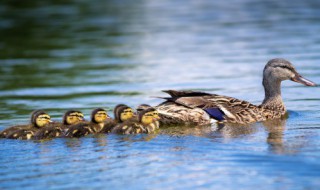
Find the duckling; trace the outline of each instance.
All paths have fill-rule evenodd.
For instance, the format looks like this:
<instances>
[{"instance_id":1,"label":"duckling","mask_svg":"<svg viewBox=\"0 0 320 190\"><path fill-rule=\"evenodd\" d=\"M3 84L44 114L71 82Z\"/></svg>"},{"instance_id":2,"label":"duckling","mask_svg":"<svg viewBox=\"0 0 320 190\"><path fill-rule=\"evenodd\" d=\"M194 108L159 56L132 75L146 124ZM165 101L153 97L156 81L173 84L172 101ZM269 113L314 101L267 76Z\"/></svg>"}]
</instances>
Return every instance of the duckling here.
<instances>
[{"instance_id":1,"label":"duckling","mask_svg":"<svg viewBox=\"0 0 320 190\"><path fill-rule=\"evenodd\" d=\"M155 120L154 123L149 126L146 127L147 133L151 133L156 130L159 129L159 125L160 125L158 120L160 120L160 118L158 114L158 111L154 110L153 115L154 113L154 118L156 118L156 122ZM153 107L147 104L140 104L137 108L137 110L136 108L138 114L143 111L150 108L154 108Z\"/></svg>"},{"instance_id":2,"label":"duckling","mask_svg":"<svg viewBox=\"0 0 320 190\"><path fill-rule=\"evenodd\" d=\"M0 136L3 137L13 139L22 139L24 140L31 139L32 136L39 130L40 130L46 126L51 122L51 117L45 111L41 110L36 110L31 113L31 117L30 124L24 125L19 125L10 127L1 132Z\"/></svg>"},{"instance_id":3,"label":"duckling","mask_svg":"<svg viewBox=\"0 0 320 190\"><path fill-rule=\"evenodd\" d=\"M142 123L144 123L148 125L145 125L146 133L152 133L157 130L159 129L160 125L159 121L161 118L160 119L158 111L155 108L151 107L147 109L146 108L146 112L149 112L147 113L152 114L152 123L151 120L150 116L147 118L145 118L146 121ZM148 122L149 124L147 124Z\"/></svg>"},{"instance_id":4,"label":"duckling","mask_svg":"<svg viewBox=\"0 0 320 190\"><path fill-rule=\"evenodd\" d=\"M126 121L131 119L135 116L134 113L133 109L128 106L124 104L118 104L114 109L114 118L116 119L112 120L111 118L106 121L104 125L104 127L101 131L101 133L110 133L114 127L118 124Z\"/></svg>"},{"instance_id":5,"label":"duckling","mask_svg":"<svg viewBox=\"0 0 320 190\"><path fill-rule=\"evenodd\" d=\"M113 133L122 134L130 134L147 133L151 133L155 131L155 130L159 128L159 124L158 120L160 119L158 115L158 113L153 107L146 109L147 110L140 111L138 117L128 120L115 126L112 130Z\"/></svg>"},{"instance_id":6,"label":"duckling","mask_svg":"<svg viewBox=\"0 0 320 190\"><path fill-rule=\"evenodd\" d=\"M67 132L68 128L69 127L76 124L84 121L84 116L82 112L75 110L69 110L64 114L63 119L63 123L57 122L52 123L38 131L34 134L33 138L34 140L49 139L57 137L61 137L63 134Z\"/></svg>"},{"instance_id":7,"label":"duckling","mask_svg":"<svg viewBox=\"0 0 320 190\"><path fill-rule=\"evenodd\" d=\"M101 108L96 108L98 109L94 109L91 114L91 121L89 122L83 122L73 125L68 128L68 130L65 135L67 137L80 137L85 136L89 134L99 133L104 127L106 122L109 120L111 120L113 121L109 116L105 110Z\"/></svg>"}]
</instances>

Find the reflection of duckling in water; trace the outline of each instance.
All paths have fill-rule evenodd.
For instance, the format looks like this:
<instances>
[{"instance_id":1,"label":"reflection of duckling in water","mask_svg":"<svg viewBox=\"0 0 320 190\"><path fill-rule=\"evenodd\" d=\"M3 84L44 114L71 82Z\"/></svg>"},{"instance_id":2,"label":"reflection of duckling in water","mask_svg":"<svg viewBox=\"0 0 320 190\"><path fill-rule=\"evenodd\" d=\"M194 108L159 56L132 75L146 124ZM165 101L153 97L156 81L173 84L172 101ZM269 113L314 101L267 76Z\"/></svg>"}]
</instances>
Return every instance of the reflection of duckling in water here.
<instances>
[{"instance_id":1,"label":"reflection of duckling in water","mask_svg":"<svg viewBox=\"0 0 320 190\"><path fill-rule=\"evenodd\" d=\"M110 120L114 121L110 118L105 110L101 108L96 108L98 109L93 110L91 114L91 121L89 122L83 122L70 126L68 130L65 135L67 137L80 137L85 136L89 134L99 133L104 127L106 122L109 120Z\"/></svg>"},{"instance_id":2,"label":"reflection of duckling in water","mask_svg":"<svg viewBox=\"0 0 320 190\"><path fill-rule=\"evenodd\" d=\"M74 110L70 110L66 112L63 117L63 123L57 122L52 123L35 133L33 139L37 140L44 139L48 139L62 136L68 129L70 126L78 123L84 121L84 116L82 112Z\"/></svg>"},{"instance_id":3,"label":"reflection of duckling in water","mask_svg":"<svg viewBox=\"0 0 320 190\"><path fill-rule=\"evenodd\" d=\"M0 136L4 138L17 139L29 139L39 130L40 130L46 126L51 122L50 117L45 111L39 110L35 110L37 111L32 112L31 116L31 120L30 124L25 125L21 125L13 126L9 128L6 129L0 133Z\"/></svg>"},{"instance_id":4,"label":"reflection of duckling in water","mask_svg":"<svg viewBox=\"0 0 320 190\"><path fill-rule=\"evenodd\" d=\"M158 120L160 119L158 115L158 112L153 108L148 108L144 110L139 112L138 118L133 118L126 121L115 126L112 130L113 133L122 134L130 134L147 133L151 133L158 129L159 129L159 124Z\"/></svg>"},{"instance_id":5,"label":"reflection of duckling in water","mask_svg":"<svg viewBox=\"0 0 320 190\"><path fill-rule=\"evenodd\" d=\"M104 127L101 131L101 133L110 133L114 127L118 124L126 121L130 119L134 116L134 113L132 109L128 106L123 104L120 104L115 107L113 113L114 111L114 120L110 119L112 118L109 119L105 122Z\"/></svg>"}]
</instances>

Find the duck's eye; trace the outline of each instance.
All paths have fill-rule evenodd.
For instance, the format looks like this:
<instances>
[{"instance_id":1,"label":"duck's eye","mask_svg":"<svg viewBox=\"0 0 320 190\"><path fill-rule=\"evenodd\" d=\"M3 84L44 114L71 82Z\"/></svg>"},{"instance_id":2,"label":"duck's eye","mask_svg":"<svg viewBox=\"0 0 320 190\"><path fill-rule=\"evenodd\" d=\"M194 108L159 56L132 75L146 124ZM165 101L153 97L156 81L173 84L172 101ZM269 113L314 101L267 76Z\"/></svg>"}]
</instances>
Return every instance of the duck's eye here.
<instances>
[{"instance_id":1,"label":"duck's eye","mask_svg":"<svg viewBox=\"0 0 320 190\"><path fill-rule=\"evenodd\" d=\"M293 71L291 70L293 69L285 65L281 65L279 66L275 66L278 67L289 70L289 71Z\"/></svg>"}]
</instances>

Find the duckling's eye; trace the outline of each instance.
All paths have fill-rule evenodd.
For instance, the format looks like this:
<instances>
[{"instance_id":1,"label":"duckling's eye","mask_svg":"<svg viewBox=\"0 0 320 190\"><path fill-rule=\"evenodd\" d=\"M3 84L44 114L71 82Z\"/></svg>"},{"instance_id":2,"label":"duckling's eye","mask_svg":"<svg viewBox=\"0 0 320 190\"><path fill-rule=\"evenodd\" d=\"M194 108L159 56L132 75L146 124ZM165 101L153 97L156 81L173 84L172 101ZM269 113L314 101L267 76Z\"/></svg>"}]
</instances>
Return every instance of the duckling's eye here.
<instances>
[{"instance_id":1,"label":"duckling's eye","mask_svg":"<svg viewBox=\"0 0 320 190\"><path fill-rule=\"evenodd\" d=\"M42 116L43 117L39 117L39 119L45 119L50 120L50 117Z\"/></svg>"},{"instance_id":2,"label":"duckling's eye","mask_svg":"<svg viewBox=\"0 0 320 190\"><path fill-rule=\"evenodd\" d=\"M51 119L50 116L49 116L43 115L45 116L40 116L39 119L46 119L50 120Z\"/></svg>"}]
</instances>

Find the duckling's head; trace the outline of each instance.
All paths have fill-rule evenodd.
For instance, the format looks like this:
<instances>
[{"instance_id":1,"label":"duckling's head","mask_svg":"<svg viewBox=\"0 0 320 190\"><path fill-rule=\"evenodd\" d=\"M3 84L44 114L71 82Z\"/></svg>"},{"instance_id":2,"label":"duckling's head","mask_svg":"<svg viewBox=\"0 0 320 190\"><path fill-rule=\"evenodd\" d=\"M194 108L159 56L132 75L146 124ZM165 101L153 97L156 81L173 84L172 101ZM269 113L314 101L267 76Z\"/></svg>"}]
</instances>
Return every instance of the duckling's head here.
<instances>
[{"instance_id":1,"label":"duckling's head","mask_svg":"<svg viewBox=\"0 0 320 190\"><path fill-rule=\"evenodd\" d=\"M98 109L94 109L91 114L91 122L98 123L103 123L108 119L106 118L110 118L106 111L107 110L105 110L101 108L96 108Z\"/></svg>"},{"instance_id":2,"label":"duckling's head","mask_svg":"<svg viewBox=\"0 0 320 190\"><path fill-rule=\"evenodd\" d=\"M136 109L138 115L141 111L142 111L152 107L153 106L151 106L147 104L140 104Z\"/></svg>"},{"instance_id":3,"label":"duckling's head","mask_svg":"<svg viewBox=\"0 0 320 190\"><path fill-rule=\"evenodd\" d=\"M41 110L36 110L32 112L31 117L31 123L35 126L40 128L43 127L51 122L52 122L51 119L50 115L48 115L45 111Z\"/></svg>"},{"instance_id":4,"label":"duckling's head","mask_svg":"<svg viewBox=\"0 0 320 190\"><path fill-rule=\"evenodd\" d=\"M66 125L72 125L78 123L82 121L84 121L84 116L82 112L75 110L70 110L66 112L63 117L63 123Z\"/></svg>"},{"instance_id":5,"label":"duckling's head","mask_svg":"<svg viewBox=\"0 0 320 190\"><path fill-rule=\"evenodd\" d=\"M133 112L132 108L129 107L129 106L122 104L117 105L114 109L114 112L115 120L119 122L123 122L127 120L132 118L134 116L134 112Z\"/></svg>"},{"instance_id":6,"label":"duckling's head","mask_svg":"<svg viewBox=\"0 0 320 190\"><path fill-rule=\"evenodd\" d=\"M273 83L277 82L279 83L282 81L286 80L290 80L303 84L307 86L315 86L317 85L313 82L309 80L302 77L296 70L292 64L288 61L284 59L280 58L274 58L276 59L271 59L266 65L263 72L264 79L263 80L264 85L266 85L265 83L271 82Z\"/></svg>"},{"instance_id":7,"label":"duckling's head","mask_svg":"<svg viewBox=\"0 0 320 190\"><path fill-rule=\"evenodd\" d=\"M147 109L146 109L140 112L139 115L139 120L142 124L147 125L148 125L160 119L159 114L158 116L158 111L152 107Z\"/></svg>"}]
</instances>

